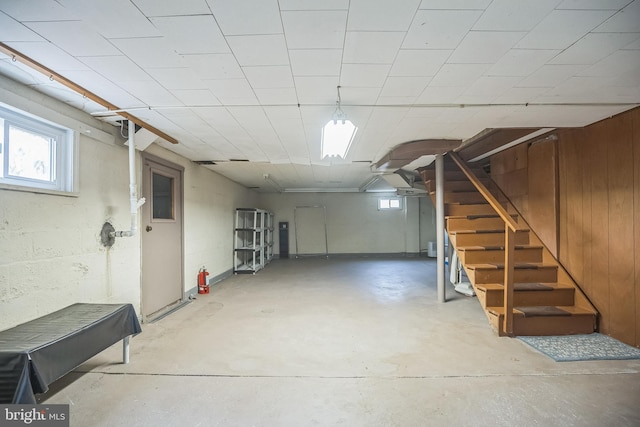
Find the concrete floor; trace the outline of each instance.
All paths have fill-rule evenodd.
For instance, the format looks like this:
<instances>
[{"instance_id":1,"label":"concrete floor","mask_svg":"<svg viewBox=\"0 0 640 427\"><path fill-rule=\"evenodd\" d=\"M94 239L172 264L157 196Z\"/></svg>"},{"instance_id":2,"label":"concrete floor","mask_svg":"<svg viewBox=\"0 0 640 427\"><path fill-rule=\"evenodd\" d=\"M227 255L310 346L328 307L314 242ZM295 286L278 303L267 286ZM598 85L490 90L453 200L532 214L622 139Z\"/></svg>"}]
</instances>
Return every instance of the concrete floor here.
<instances>
[{"instance_id":1,"label":"concrete floor","mask_svg":"<svg viewBox=\"0 0 640 427\"><path fill-rule=\"evenodd\" d=\"M437 304L434 260L353 258L349 259L296 259L275 261L256 275L237 275L214 286L209 295L199 295L197 300L156 323L143 325L143 333L131 340L131 364L121 365L121 345L111 347L53 385L43 402L70 404L71 426L327 426L518 425L640 426L640 361L555 362L516 339L496 337L476 299L460 296L448 288L449 303Z\"/></svg>"}]
</instances>

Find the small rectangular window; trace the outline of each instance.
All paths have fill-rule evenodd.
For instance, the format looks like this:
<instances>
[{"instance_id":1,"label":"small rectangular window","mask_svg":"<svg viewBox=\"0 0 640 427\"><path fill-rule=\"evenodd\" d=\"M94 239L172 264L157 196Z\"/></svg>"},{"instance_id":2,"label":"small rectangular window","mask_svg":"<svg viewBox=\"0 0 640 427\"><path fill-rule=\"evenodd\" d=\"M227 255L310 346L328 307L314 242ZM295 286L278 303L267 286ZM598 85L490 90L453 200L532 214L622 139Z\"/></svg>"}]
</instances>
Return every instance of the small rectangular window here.
<instances>
[{"instance_id":1,"label":"small rectangular window","mask_svg":"<svg viewBox=\"0 0 640 427\"><path fill-rule=\"evenodd\" d=\"M69 192L74 192L75 136L73 131L27 114L8 108L0 107L0 184L12 187Z\"/></svg>"},{"instance_id":2,"label":"small rectangular window","mask_svg":"<svg viewBox=\"0 0 640 427\"><path fill-rule=\"evenodd\" d=\"M398 210L402 209L402 199L398 197L391 198L378 198L378 210Z\"/></svg>"}]
</instances>

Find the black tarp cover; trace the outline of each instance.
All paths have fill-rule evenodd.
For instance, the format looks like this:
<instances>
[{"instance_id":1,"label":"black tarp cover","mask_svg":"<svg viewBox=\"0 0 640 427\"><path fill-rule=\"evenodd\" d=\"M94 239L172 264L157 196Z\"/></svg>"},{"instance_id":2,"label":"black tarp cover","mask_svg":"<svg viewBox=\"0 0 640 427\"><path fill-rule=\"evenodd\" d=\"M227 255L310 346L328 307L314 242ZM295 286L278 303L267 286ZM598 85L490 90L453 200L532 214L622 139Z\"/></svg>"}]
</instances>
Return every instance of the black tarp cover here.
<instances>
[{"instance_id":1,"label":"black tarp cover","mask_svg":"<svg viewBox=\"0 0 640 427\"><path fill-rule=\"evenodd\" d=\"M78 303L37 319L0 332L0 403L36 403L34 394L46 392L50 384L105 349L126 337L140 333L141 328L132 304L88 304Z\"/></svg>"}]
</instances>

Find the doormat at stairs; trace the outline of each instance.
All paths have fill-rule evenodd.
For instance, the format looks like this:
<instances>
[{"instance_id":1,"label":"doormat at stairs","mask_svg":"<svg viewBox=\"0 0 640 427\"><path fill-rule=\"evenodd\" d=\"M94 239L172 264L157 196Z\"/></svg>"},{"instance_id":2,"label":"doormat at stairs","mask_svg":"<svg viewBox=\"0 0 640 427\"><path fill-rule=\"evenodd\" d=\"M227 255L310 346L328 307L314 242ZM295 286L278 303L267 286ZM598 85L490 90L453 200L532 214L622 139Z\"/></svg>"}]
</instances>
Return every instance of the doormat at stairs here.
<instances>
[{"instance_id":1,"label":"doormat at stairs","mask_svg":"<svg viewBox=\"0 0 640 427\"><path fill-rule=\"evenodd\" d=\"M640 349L625 344L611 337L596 333L583 335L547 336L520 336L517 338L524 342L538 351L558 362L571 361L606 360L619 360L640 359Z\"/></svg>"}]
</instances>

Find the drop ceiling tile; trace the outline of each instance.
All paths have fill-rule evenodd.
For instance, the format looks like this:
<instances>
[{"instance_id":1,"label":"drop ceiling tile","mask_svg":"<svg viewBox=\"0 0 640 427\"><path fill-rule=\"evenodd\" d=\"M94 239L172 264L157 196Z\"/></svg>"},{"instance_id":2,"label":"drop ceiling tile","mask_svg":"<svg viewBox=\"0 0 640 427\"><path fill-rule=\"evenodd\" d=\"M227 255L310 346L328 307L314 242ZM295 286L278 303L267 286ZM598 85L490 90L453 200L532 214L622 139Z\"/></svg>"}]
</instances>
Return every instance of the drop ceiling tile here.
<instances>
[{"instance_id":1,"label":"drop ceiling tile","mask_svg":"<svg viewBox=\"0 0 640 427\"><path fill-rule=\"evenodd\" d=\"M349 10L349 0L323 0L321 3L316 0L280 0L279 3L281 11L288 10Z\"/></svg>"},{"instance_id":2,"label":"drop ceiling tile","mask_svg":"<svg viewBox=\"0 0 640 427\"><path fill-rule=\"evenodd\" d=\"M419 9L445 9L450 10L455 9L478 10L482 10L486 9L489 4L491 4L492 0L422 0L421 4Z\"/></svg>"},{"instance_id":3,"label":"drop ceiling tile","mask_svg":"<svg viewBox=\"0 0 640 427\"><path fill-rule=\"evenodd\" d=\"M298 103L297 96L295 88L291 87L292 88L267 88L253 89L261 105L294 105Z\"/></svg>"},{"instance_id":4,"label":"drop ceiling tile","mask_svg":"<svg viewBox=\"0 0 640 427\"><path fill-rule=\"evenodd\" d=\"M294 79L299 101L302 104L334 104L337 100L337 87L339 83L338 77L323 77L295 76Z\"/></svg>"},{"instance_id":5,"label":"drop ceiling tile","mask_svg":"<svg viewBox=\"0 0 640 427\"><path fill-rule=\"evenodd\" d=\"M380 97L412 97L414 99L421 94L431 79L430 77L388 77L380 93Z\"/></svg>"},{"instance_id":6,"label":"drop ceiling tile","mask_svg":"<svg viewBox=\"0 0 640 427\"><path fill-rule=\"evenodd\" d=\"M343 64L341 76L340 80L340 84L344 86L359 87L382 87L385 81L391 67L391 65L373 64Z\"/></svg>"},{"instance_id":7,"label":"drop ceiling tile","mask_svg":"<svg viewBox=\"0 0 640 427\"><path fill-rule=\"evenodd\" d=\"M35 0L25 1L16 0L12 1L3 1L1 6L4 13L19 21L64 21L77 20L78 18L73 11L67 9L57 1L43 0Z\"/></svg>"},{"instance_id":8,"label":"drop ceiling tile","mask_svg":"<svg viewBox=\"0 0 640 427\"><path fill-rule=\"evenodd\" d=\"M217 25L216 21L212 15L201 15L197 16L159 17L154 18L150 18L152 22L166 39L169 45L179 54L186 54L229 53L230 49Z\"/></svg>"},{"instance_id":9,"label":"drop ceiling tile","mask_svg":"<svg viewBox=\"0 0 640 427\"><path fill-rule=\"evenodd\" d=\"M233 35L255 35L278 34L282 33L282 29L279 9L277 0L245 0L240 2L236 0L206 0L213 12L222 31L226 36Z\"/></svg>"},{"instance_id":10,"label":"drop ceiling tile","mask_svg":"<svg viewBox=\"0 0 640 427\"><path fill-rule=\"evenodd\" d=\"M625 6L629 3L629 0L609 0L605 2L598 0L565 0L555 8L557 9L564 9L587 10L591 9L598 10L617 10Z\"/></svg>"},{"instance_id":11,"label":"drop ceiling tile","mask_svg":"<svg viewBox=\"0 0 640 427\"><path fill-rule=\"evenodd\" d=\"M75 15L82 19L85 24L106 38L120 38L149 37L158 36L159 32L149 21L145 15L129 0L111 0L107 2L102 2L79 0L60 0L67 10L73 10Z\"/></svg>"},{"instance_id":12,"label":"drop ceiling tile","mask_svg":"<svg viewBox=\"0 0 640 427\"><path fill-rule=\"evenodd\" d=\"M122 81L151 80L151 76L127 57L122 55L116 56L102 56L80 57L79 59L86 65L115 83Z\"/></svg>"},{"instance_id":13,"label":"drop ceiling tile","mask_svg":"<svg viewBox=\"0 0 640 427\"><path fill-rule=\"evenodd\" d=\"M282 13L282 20L288 49L323 49L342 48L344 43L347 15L347 11L286 11Z\"/></svg>"},{"instance_id":14,"label":"drop ceiling tile","mask_svg":"<svg viewBox=\"0 0 640 427\"><path fill-rule=\"evenodd\" d=\"M219 105L220 103L216 97L207 89L181 89L177 90L170 90L171 94L172 94L186 106L206 106Z\"/></svg>"},{"instance_id":15,"label":"drop ceiling tile","mask_svg":"<svg viewBox=\"0 0 640 427\"><path fill-rule=\"evenodd\" d=\"M357 105L371 105L375 104L377 100L381 90L380 88L354 87L348 87L342 86L340 90L343 104L348 105L348 104Z\"/></svg>"},{"instance_id":16,"label":"drop ceiling tile","mask_svg":"<svg viewBox=\"0 0 640 427\"><path fill-rule=\"evenodd\" d=\"M640 32L640 0L636 0L617 13L596 29L593 32Z\"/></svg>"},{"instance_id":17,"label":"drop ceiling tile","mask_svg":"<svg viewBox=\"0 0 640 427\"><path fill-rule=\"evenodd\" d=\"M416 102L419 104L433 105L434 104L449 104L454 103L457 98L463 93L466 88L461 86L457 87L429 86L419 96Z\"/></svg>"},{"instance_id":18,"label":"drop ceiling tile","mask_svg":"<svg viewBox=\"0 0 640 427\"><path fill-rule=\"evenodd\" d=\"M403 32L347 32L345 42L343 61L345 63L384 64L392 64L402 43L405 33Z\"/></svg>"},{"instance_id":19,"label":"drop ceiling tile","mask_svg":"<svg viewBox=\"0 0 640 427\"><path fill-rule=\"evenodd\" d=\"M463 93L456 101L462 103L468 103L472 102L485 104L490 103L497 97L509 89L517 85L517 84L522 78L520 77L494 76L482 76Z\"/></svg>"},{"instance_id":20,"label":"drop ceiling tile","mask_svg":"<svg viewBox=\"0 0 640 427\"><path fill-rule=\"evenodd\" d=\"M518 49L511 49L490 68L487 74L494 76L526 76L530 75L557 55L561 51L557 50Z\"/></svg>"},{"instance_id":21,"label":"drop ceiling tile","mask_svg":"<svg viewBox=\"0 0 640 427\"><path fill-rule=\"evenodd\" d=\"M231 79L244 78L244 75L233 54L212 54L182 55L183 64L191 68L202 80Z\"/></svg>"},{"instance_id":22,"label":"drop ceiling tile","mask_svg":"<svg viewBox=\"0 0 640 427\"><path fill-rule=\"evenodd\" d=\"M261 88L290 88L294 87L290 66L257 66L255 67L243 67L243 70L249 82L254 89Z\"/></svg>"},{"instance_id":23,"label":"drop ceiling tile","mask_svg":"<svg viewBox=\"0 0 640 427\"><path fill-rule=\"evenodd\" d=\"M153 106L172 106L181 105L177 98L161 85L155 81L124 81L119 82L119 86L144 103L144 105Z\"/></svg>"},{"instance_id":24,"label":"drop ceiling tile","mask_svg":"<svg viewBox=\"0 0 640 427\"><path fill-rule=\"evenodd\" d=\"M46 41L44 39L33 31L4 13L0 12L0 41L6 43L15 41L18 42L33 42Z\"/></svg>"},{"instance_id":25,"label":"drop ceiling tile","mask_svg":"<svg viewBox=\"0 0 640 427\"><path fill-rule=\"evenodd\" d=\"M68 70L88 70L88 67L77 59L46 40L45 42L10 42L6 44L31 58L52 69L60 72Z\"/></svg>"},{"instance_id":26,"label":"drop ceiling tile","mask_svg":"<svg viewBox=\"0 0 640 427\"><path fill-rule=\"evenodd\" d=\"M525 34L521 32L505 32L483 31L471 31L465 37L458 47L452 54L447 61L448 63L467 64L493 64L505 55Z\"/></svg>"},{"instance_id":27,"label":"drop ceiling tile","mask_svg":"<svg viewBox=\"0 0 640 427\"><path fill-rule=\"evenodd\" d=\"M196 0L164 1L160 2L156 0L132 0L135 5L148 17L168 16L193 15L199 15L210 14L211 12L205 0Z\"/></svg>"},{"instance_id":28,"label":"drop ceiling tile","mask_svg":"<svg viewBox=\"0 0 640 427\"><path fill-rule=\"evenodd\" d=\"M392 2L384 0L351 0L350 5L348 27L348 31L406 31L409 27L419 5L421 0L397 0Z\"/></svg>"},{"instance_id":29,"label":"drop ceiling tile","mask_svg":"<svg viewBox=\"0 0 640 427\"><path fill-rule=\"evenodd\" d=\"M92 70L66 70L64 74L68 79L101 97L119 107L132 106L140 106L141 102L139 98L137 98L120 85L117 85L96 72Z\"/></svg>"},{"instance_id":30,"label":"drop ceiling tile","mask_svg":"<svg viewBox=\"0 0 640 427\"><path fill-rule=\"evenodd\" d=\"M415 104L416 98L417 100L418 95L402 96L379 96L376 102L376 105L381 106L411 105Z\"/></svg>"},{"instance_id":31,"label":"drop ceiling tile","mask_svg":"<svg viewBox=\"0 0 640 427\"><path fill-rule=\"evenodd\" d=\"M602 77L617 78L631 71L640 69L640 52L632 50L621 50L614 53L579 73L578 76L593 77ZM640 84L640 73L637 73L636 84Z\"/></svg>"},{"instance_id":32,"label":"drop ceiling tile","mask_svg":"<svg viewBox=\"0 0 640 427\"><path fill-rule=\"evenodd\" d=\"M512 87L496 98L494 102L504 104L515 103L519 103L523 104L535 102L538 97L546 93L550 89L547 87Z\"/></svg>"},{"instance_id":33,"label":"drop ceiling tile","mask_svg":"<svg viewBox=\"0 0 640 427\"><path fill-rule=\"evenodd\" d=\"M614 11L582 10L554 10L548 15L530 32L516 45L517 48L534 49L565 49L577 41L612 15Z\"/></svg>"},{"instance_id":34,"label":"drop ceiling tile","mask_svg":"<svg viewBox=\"0 0 640 427\"><path fill-rule=\"evenodd\" d=\"M170 49L165 39L161 37L152 37L150 38L136 38L114 39L110 41L123 53L144 69L149 68L155 68L170 67L177 68L184 67L180 56ZM96 56L95 52L85 56Z\"/></svg>"},{"instance_id":35,"label":"drop ceiling tile","mask_svg":"<svg viewBox=\"0 0 640 427\"><path fill-rule=\"evenodd\" d=\"M74 56L86 56L115 55L119 54L118 50L107 40L92 29L81 22L77 21L58 21L54 22L31 22L27 23L28 27L63 50Z\"/></svg>"},{"instance_id":36,"label":"drop ceiling tile","mask_svg":"<svg viewBox=\"0 0 640 427\"><path fill-rule=\"evenodd\" d=\"M253 35L251 36L237 36L227 37L227 40L238 62L242 66L289 65L287 46L283 35Z\"/></svg>"},{"instance_id":37,"label":"drop ceiling tile","mask_svg":"<svg viewBox=\"0 0 640 427\"><path fill-rule=\"evenodd\" d=\"M590 33L550 61L550 64L594 64L617 50L622 48L632 42L638 37L638 33Z\"/></svg>"},{"instance_id":38,"label":"drop ceiling tile","mask_svg":"<svg viewBox=\"0 0 640 427\"><path fill-rule=\"evenodd\" d=\"M289 50L292 71L295 76L337 76L340 74L342 54L342 49L310 49L306 50Z\"/></svg>"},{"instance_id":39,"label":"drop ceiling tile","mask_svg":"<svg viewBox=\"0 0 640 427\"><path fill-rule=\"evenodd\" d=\"M257 104L257 100L254 93L246 79L227 79L223 80L207 80L203 81L209 86L209 88L218 99L218 100L224 104L231 104L235 105L248 104L248 105Z\"/></svg>"},{"instance_id":40,"label":"drop ceiling tile","mask_svg":"<svg viewBox=\"0 0 640 427\"><path fill-rule=\"evenodd\" d=\"M451 50L409 50L402 49L398 53L390 72L390 76L434 76L446 61L453 51Z\"/></svg>"},{"instance_id":41,"label":"drop ceiling tile","mask_svg":"<svg viewBox=\"0 0 640 427\"><path fill-rule=\"evenodd\" d=\"M457 86L466 87L472 84L490 68L490 64L444 64L440 70L432 80L429 85L434 87L441 86Z\"/></svg>"},{"instance_id":42,"label":"drop ceiling tile","mask_svg":"<svg viewBox=\"0 0 640 427\"><path fill-rule=\"evenodd\" d=\"M482 11L475 11L459 10L455 11L449 10L419 10L416 14L404 41L402 45L403 49L455 49L481 15Z\"/></svg>"},{"instance_id":43,"label":"drop ceiling tile","mask_svg":"<svg viewBox=\"0 0 640 427\"><path fill-rule=\"evenodd\" d=\"M529 76L520 81L517 86L520 87L529 87L533 88L538 87L548 88L557 86L571 77L575 76L582 70L587 67L583 65L545 65Z\"/></svg>"},{"instance_id":44,"label":"drop ceiling tile","mask_svg":"<svg viewBox=\"0 0 640 427\"><path fill-rule=\"evenodd\" d=\"M473 27L474 30L491 31L530 31L546 16L553 10L558 3L558 0L539 0L535 1L525 0L494 0L482 15L478 21Z\"/></svg>"},{"instance_id":45,"label":"drop ceiling tile","mask_svg":"<svg viewBox=\"0 0 640 427\"><path fill-rule=\"evenodd\" d=\"M165 88L170 90L201 89L206 89L207 86L197 76L190 68L148 68L146 71Z\"/></svg>"}]
</instances>

